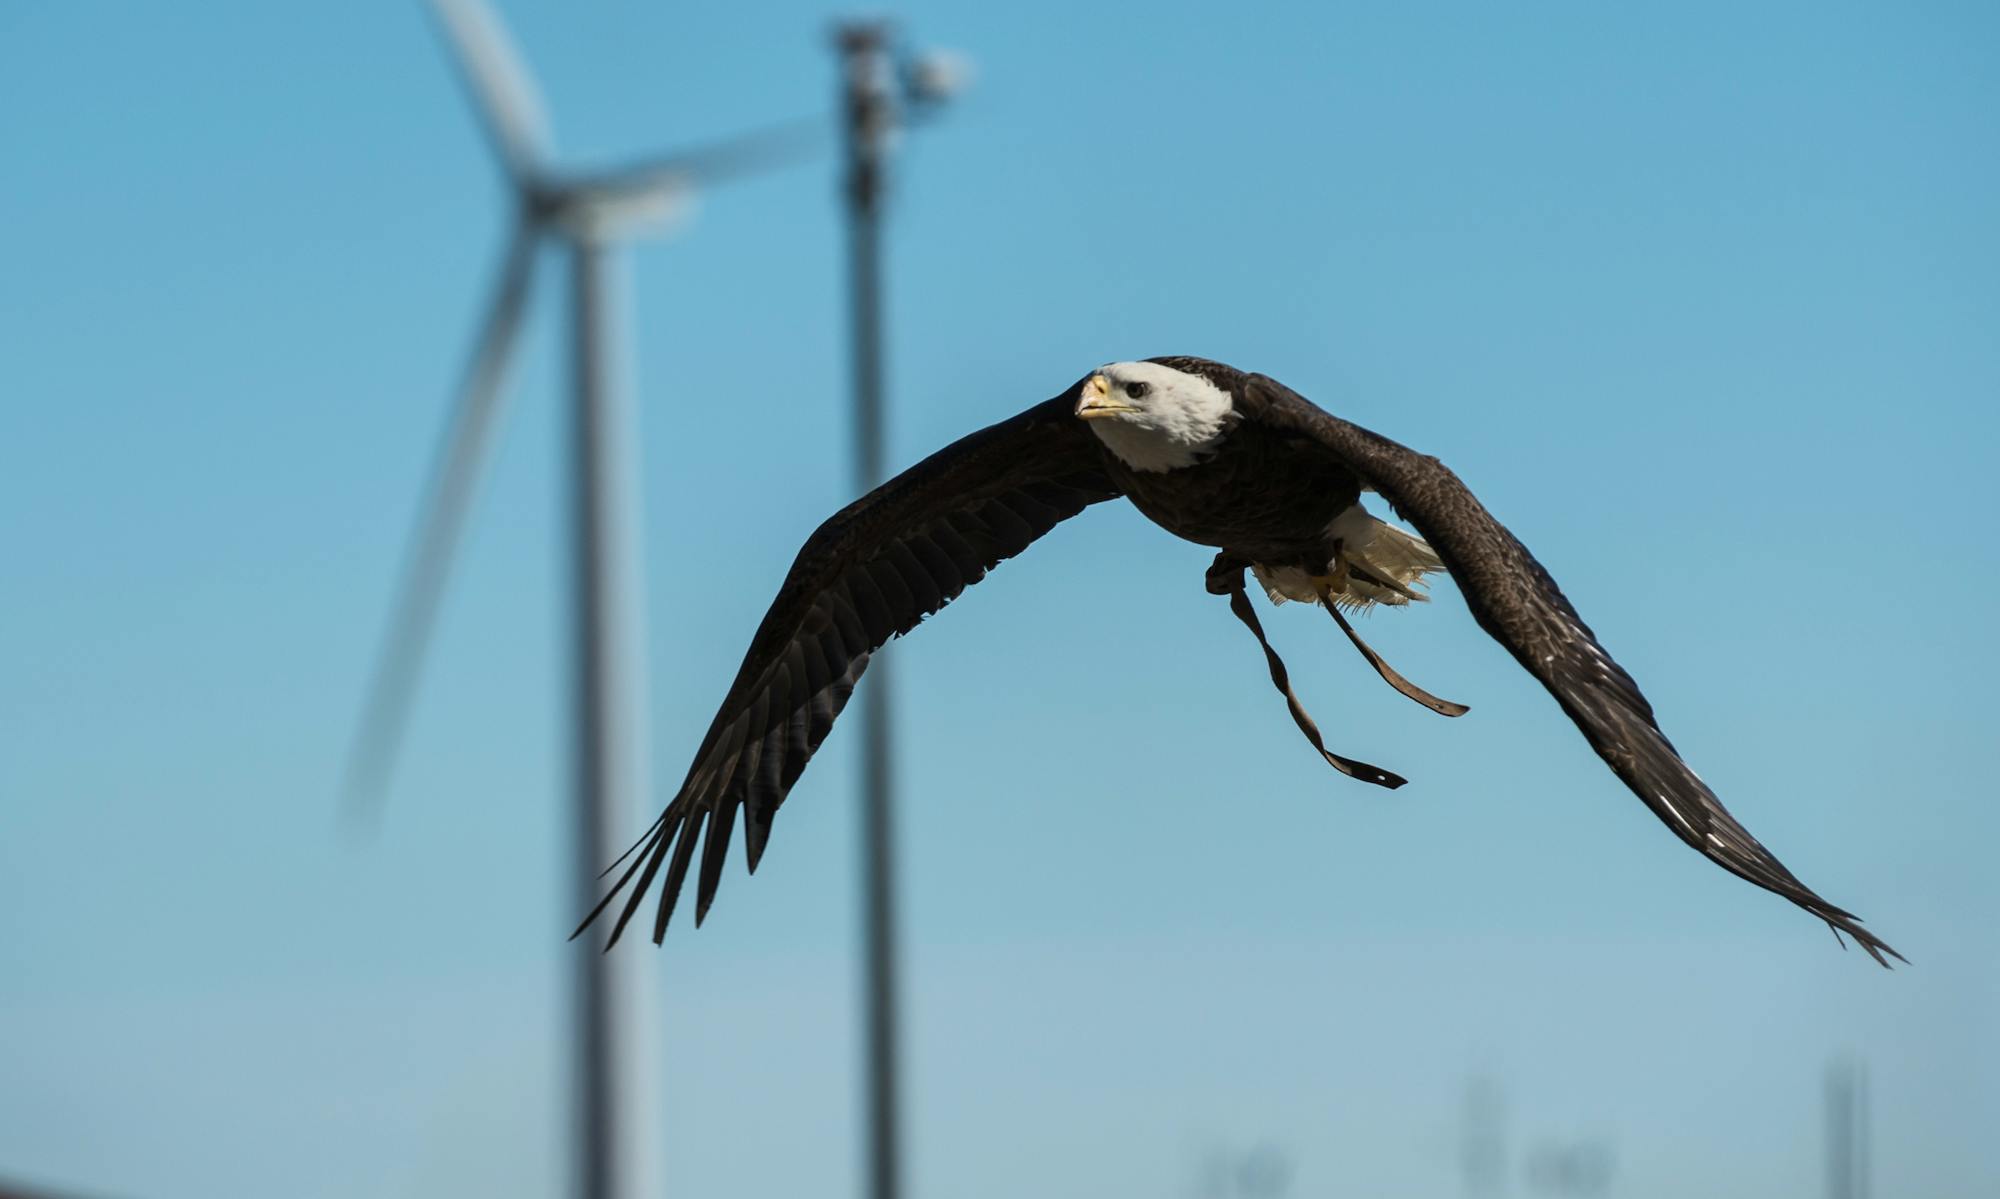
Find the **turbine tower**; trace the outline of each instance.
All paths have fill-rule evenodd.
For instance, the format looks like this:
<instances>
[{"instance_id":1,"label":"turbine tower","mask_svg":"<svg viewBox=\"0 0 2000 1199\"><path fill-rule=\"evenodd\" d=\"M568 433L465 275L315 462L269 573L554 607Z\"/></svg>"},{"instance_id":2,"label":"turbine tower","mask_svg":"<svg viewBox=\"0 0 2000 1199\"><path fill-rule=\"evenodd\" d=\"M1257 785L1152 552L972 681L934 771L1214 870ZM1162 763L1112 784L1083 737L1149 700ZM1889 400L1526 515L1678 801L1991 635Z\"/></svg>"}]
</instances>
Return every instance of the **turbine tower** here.
<instances>
[{"instance_id":1,"label":"turbine tower","mask_svg":"<svg viewBox=\"0 0 2000 1199\"><path fill-rule=\"evenodd\" d=\"M594 173L561 173L551 164L551 144L539 97L500 25L481 0L428 0L515 199L515 217L497 281L441 442L349 768L346 797L350 816L371 817L381 801L453 554L499 416L505 375L544 240L558 242L569 260L573 349L572 455L575 841L571 847L575 911L590 910L600 869L617 856L648 787L641 572L638 551L631 412L618 341L618 246L690 200L695 186L790 159L819 139L806 122L766 131L715 146ZM583 1199L627 1199L659 1190L649 1151L656 1129L644 963L630 955L607 955L574 943L574 1186Z\"/></svg>"}]
</instances>

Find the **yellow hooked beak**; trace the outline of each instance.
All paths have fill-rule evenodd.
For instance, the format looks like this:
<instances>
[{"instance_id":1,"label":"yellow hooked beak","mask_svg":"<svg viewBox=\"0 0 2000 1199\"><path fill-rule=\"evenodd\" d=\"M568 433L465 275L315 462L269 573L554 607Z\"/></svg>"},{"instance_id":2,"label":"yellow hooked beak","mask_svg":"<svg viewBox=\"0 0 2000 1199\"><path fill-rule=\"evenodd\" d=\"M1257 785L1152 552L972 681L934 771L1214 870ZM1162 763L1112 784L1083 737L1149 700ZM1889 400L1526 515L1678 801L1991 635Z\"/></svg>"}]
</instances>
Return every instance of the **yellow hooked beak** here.
<instances>
[{"instance_id":1,"label":"yellow hooked beak","mask_svg":"<svg viewBox=\"0 0 2000 1199\"><path fill-rule=\"evenodd\" d=\"M1084 385L1074 413L1083 420L1102 419L1124 412L1137 411L1134 406L1122 403L1113 398L1110 380L1101 372L1090 377Z\"/></svg>"}]
</instances>

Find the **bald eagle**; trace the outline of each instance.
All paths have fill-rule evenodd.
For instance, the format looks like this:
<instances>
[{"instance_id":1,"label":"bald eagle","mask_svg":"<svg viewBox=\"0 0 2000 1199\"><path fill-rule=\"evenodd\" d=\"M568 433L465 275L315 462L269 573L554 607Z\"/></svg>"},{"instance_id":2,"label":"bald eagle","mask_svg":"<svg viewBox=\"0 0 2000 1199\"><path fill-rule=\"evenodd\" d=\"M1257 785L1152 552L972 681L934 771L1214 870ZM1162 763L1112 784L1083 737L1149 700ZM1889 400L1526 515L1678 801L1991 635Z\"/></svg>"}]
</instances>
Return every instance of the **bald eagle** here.
<instances>
[{"instance_id":1,"label":"bald eagle","mask_svg":"<svg viewBox=\"0 0 2000 1199\"><path fill-rule=\"evenodd\" d=\"M1056 397L947 446L835 514L806 541L757 632L676 796L618 865L632 859L577 933L631 887L606 945L615 944L664 865L652 939L661 941L700 842L696 925L712 904L739 811L751 873L763 855L776 811L831 728L875 650L937 611L999 564L1088 506L1122 496L1165 531L1219 551L1205 582L1256 635L1296 723L1330 764L1354 778L1394 789L1402 777L1329 751L1295 696L1243 590L1246 568L1272 600L1323 605L1383 678L1409 697L1447 716L1467 710L1410 684L1360 640L1341 610L1422 600L1425 575L1449 570L1479 624L1541 682L1615 774L1683 841L1730 872L1789 900L1856 941L1880 964L1900 954L1802 883L1736 821L1669 743L1635 682L1607 653L1543 567L1441 462L1327 413L1274 379L1201 358L1166 357L1104 365ZM1368 513L1361 499L1371 489L1419 533L1414 536Z\"/></svg>"}]
</instances>

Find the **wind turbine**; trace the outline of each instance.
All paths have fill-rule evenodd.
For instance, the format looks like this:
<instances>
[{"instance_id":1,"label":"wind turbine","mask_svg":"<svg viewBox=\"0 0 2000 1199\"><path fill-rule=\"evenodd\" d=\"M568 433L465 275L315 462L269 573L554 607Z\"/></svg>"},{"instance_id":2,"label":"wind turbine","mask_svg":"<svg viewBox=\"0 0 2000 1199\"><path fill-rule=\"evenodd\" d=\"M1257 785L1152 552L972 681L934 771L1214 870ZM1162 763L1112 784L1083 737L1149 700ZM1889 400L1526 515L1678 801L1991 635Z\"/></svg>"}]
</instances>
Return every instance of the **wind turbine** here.
<instances>
[{"instance_id":1,"label":"wind turbine","mask_svg":"<svg viewBox=\"0 0 2000 1199\"><path fill-rule=\"evenodd\" d=\"M515 198L515 218L498 277L441 442L349 767L346 798L351 816L372 817L380 804L468 504L486 459L541 242L557 241L570 258L573 353L574 684L576 840L572 848L576 912L594 904L598 871L617 856L639 801L648 791L641 578L633 490L632 420L616 341L618 245L690 200L695 186L792 159L818 140L815 122L783 126L710 147L592 173L561 172L551 163L551 143L540 99L506 34L482 0L428 0ZM654 1124L642 965L630 955L603 955L579 941L574 947L576 1023L575 1106L577 1193L587 1199L623 1199L656 1190L647 1151Z\"/></svg>"}]
</instances>

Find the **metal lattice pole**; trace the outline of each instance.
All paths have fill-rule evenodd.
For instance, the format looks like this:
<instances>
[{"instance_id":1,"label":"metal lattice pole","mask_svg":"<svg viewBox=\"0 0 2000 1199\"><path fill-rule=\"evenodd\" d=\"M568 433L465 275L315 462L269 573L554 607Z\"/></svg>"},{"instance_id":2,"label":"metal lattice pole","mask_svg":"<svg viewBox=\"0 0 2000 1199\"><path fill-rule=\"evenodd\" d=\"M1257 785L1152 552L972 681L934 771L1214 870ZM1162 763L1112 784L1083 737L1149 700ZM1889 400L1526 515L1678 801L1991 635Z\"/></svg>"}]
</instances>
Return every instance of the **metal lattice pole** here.
<instances>
[{"instance_id":1,"label":"metal lattice pole","mask_svg":"<svg viewBox=\"0 0 2000 1199\"><path fill-rule=\"evenodd\" d=\"M861 697L862 764L861 769L865 1051L866 1055L866 1191L872 1199L899 1199L902 1191L900 1140L898 970L893 812L892 675L885 654L874 657ZM855 483L863 493L882 482L885 456L882 381L882 339L880 275L883 173L892 116L886 29L878 23L855 23L841 27L837 41L843 57L847 172L845 189L849 218L850 293L855 434Z\"/></svg>"},{"instance_id":2,"label":"metal lattice pole","mask_svg":"<svg viewBox=\"0 0 2000 1199\"><path fill-rule=\"evenodd\" d=\"M886 474L882 300L881 296L882 234L889 157L898 128L935 113L963 86L967 72L961 59L941 53L912 58L898 56L891 27L878 20L841 24L834 40L841 57L846 166L843 190L849 218L850 293L855 432L855 483L863 493L882 483ZM900 1140L898 970L894 817L893 689L890 671L879 653L861 690L864 989L867 1115L867 1195L874 1199L899 1199L902 1191Z\"/></svg>"}]
</instances>

